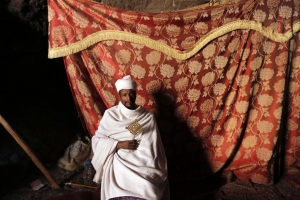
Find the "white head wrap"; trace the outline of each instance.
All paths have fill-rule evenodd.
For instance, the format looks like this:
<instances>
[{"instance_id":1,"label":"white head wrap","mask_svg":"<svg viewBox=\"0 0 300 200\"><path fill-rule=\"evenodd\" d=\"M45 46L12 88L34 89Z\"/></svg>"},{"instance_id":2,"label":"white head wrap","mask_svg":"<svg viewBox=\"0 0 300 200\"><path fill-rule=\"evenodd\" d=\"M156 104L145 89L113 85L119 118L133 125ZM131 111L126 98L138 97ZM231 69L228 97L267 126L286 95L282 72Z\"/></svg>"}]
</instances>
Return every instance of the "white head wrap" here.
<instances>
[{"instance_id":1,"label":"white head wrap","mask_svg":"<svg viewBox=\"0 0 300 200\"><path fill-rule=\"evenodd\" d=\"M128 76L124 76L122 79L118 79L115 84L116 88L118 92L123 89L129 89L136 90L136 83L131 79L130 75L126 75Z\"/></svg>"}]
</instances>

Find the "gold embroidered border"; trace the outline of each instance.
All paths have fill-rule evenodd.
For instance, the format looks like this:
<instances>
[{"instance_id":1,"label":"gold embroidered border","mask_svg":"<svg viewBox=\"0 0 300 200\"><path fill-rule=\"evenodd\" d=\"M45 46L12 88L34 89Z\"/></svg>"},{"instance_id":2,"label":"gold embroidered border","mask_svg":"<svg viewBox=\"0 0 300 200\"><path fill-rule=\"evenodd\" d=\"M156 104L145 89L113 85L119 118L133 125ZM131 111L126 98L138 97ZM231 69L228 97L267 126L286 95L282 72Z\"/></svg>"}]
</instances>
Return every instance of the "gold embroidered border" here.
<instances>
[{"instance_id":1,"label":"gold embroidered border","mask_svg":"<svg viewBox=\"0 0 300 200\"><path fill-rule=\"evenodd\" d=\"M135 43L144 45L150 48L164 53L176 59L183 60L190 58L211 41L225 34L238 29L250 29L255 30L259 32L266 37L276 42L283 42L287 41L292 38L293 34L300 30L300 22L295 23L291 29L287 32L283 34L275 32L269 28L263 27L261 23L255 21L241 20L236 20L238 21L231 22L215 29L211 31L204 36L200 38L197 42L191 49L183 51L176 50L169 46L163 43L154 40L142 35L135 34L128 32L112 30L108 30L100 31L90 35L78 42L66 46L55 48L49 49L48 54L48 58L54 58L61 57L76 53L98 42L106 40L117 40Z\"/></svg>"}]
</instances>

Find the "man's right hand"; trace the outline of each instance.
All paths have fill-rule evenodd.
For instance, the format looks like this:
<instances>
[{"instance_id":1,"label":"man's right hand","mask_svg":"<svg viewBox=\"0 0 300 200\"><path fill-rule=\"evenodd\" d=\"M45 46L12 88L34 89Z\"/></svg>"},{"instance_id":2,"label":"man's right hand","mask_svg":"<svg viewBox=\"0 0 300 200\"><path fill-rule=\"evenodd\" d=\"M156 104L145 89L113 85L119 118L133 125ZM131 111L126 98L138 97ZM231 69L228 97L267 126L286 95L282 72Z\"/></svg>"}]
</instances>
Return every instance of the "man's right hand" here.
<instances>
[{"instance_id":1,"label":"man's right hand","mask_svg":"<svg viewBox=\"0 0 300 200\"><path fill-rule=\"evenodd\" d=\"M125 141L119 141L116 148L119 149L123 149L136 150L138 146L138 144L137 140L127 140Z\"/></svg>"}]
</instances>

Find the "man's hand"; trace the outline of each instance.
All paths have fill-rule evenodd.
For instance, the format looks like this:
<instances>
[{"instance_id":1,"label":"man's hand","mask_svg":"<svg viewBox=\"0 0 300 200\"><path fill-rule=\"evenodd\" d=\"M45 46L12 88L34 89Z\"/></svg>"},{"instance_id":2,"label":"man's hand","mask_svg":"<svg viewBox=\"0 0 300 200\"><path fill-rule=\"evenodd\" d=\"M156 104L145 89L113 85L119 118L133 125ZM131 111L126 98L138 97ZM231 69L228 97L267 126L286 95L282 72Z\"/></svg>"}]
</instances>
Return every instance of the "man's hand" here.
<instances>
[{"instance_id":1,"label":"man's hand","mask_svg":"<svg viewBox=\"0 0 300 200\"><path fill-rule=\"evenodd\" d=\"M136 150L138 146L138 144L137 140L127 140L125 141L119 141L116 148L119 149L123 149Z\"/></svg>"}]
</instances>

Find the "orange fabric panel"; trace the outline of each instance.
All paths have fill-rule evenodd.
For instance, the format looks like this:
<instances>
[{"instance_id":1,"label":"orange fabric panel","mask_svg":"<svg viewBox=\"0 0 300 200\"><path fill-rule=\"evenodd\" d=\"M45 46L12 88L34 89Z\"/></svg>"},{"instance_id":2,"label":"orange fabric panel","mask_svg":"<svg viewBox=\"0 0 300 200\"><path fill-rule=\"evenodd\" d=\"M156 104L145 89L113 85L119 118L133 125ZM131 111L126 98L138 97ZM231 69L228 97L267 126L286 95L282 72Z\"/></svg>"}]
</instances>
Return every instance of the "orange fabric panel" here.
<instances>
[{"instance_id":1,"label":"orange fabric panel","mask_svg":"<svg viewBox=\"0 0 300 200\"><path fill-rule=\"evenodd\" d=\"M214 173L220 170L232 170L238 177L247 178L256 183L271 184L278 170L283 167L286 172L299 172L300 160L300 89L300 32L293 32L299 21L299 1L268 0L248 1L169 13L145 13L114 8L91 1L49 0L49 51L63 49L65 53L74 46L80 48L81 43L87 47L77 51L72 50L64 56L66 70L74 98L85 121L86 126L91 136L94 135L105 109L118 104L118 95L114 87L115 80L129 74L137 83L137 104L142 105L155 114L158 122L169 163L183 171L174 171L176 179L191 179ZM96 35L107 30L113 30L145 37L145 41L153 40L153 44L125 41L121 39L97 40ZM213 38L191 56L182 60L174 58L173 54L159 51L160 46L166 49L170 48L181 54L189 51L220 30L225 30L220 36ZM230 32L223 27L239 20L250 21L263 25L264 29L260 30L233 27ZM284 34L290 31L294 33L285 42L276 41L270 36L274 33Z\"/></svg>"}]
</instances>

